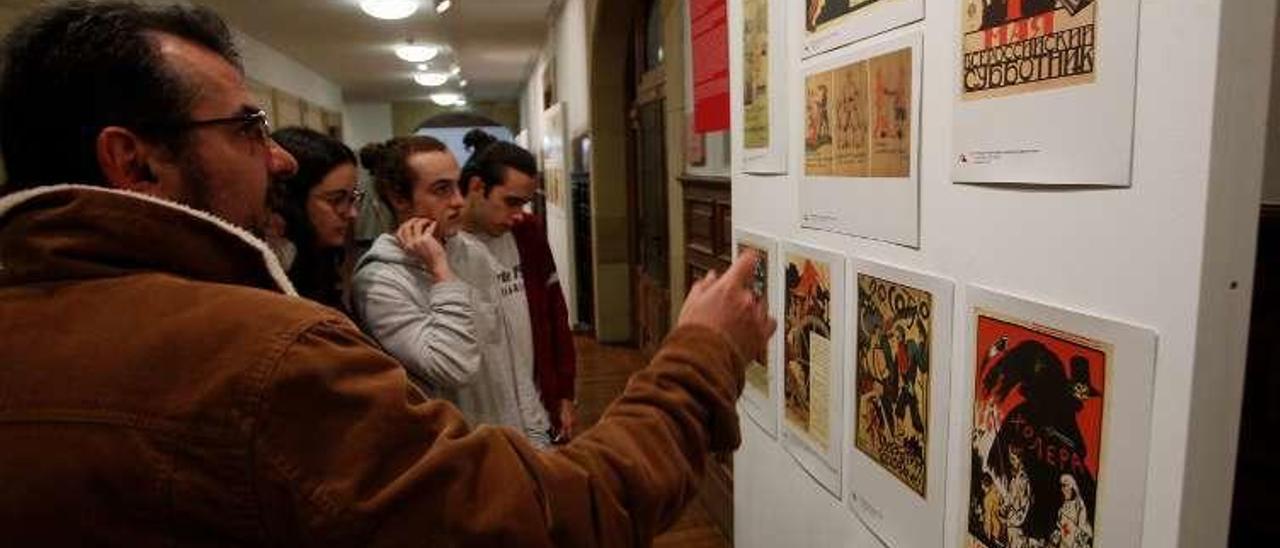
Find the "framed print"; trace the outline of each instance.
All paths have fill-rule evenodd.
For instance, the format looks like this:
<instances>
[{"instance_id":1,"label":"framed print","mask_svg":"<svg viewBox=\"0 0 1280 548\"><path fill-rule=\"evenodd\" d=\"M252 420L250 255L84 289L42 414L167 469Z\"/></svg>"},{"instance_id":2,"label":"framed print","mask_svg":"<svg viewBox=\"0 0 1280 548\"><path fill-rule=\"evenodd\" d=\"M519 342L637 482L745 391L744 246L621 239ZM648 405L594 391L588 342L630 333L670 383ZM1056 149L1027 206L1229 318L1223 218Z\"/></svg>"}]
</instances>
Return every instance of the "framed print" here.
<instances>
[{"instance_id":1,"label":"framed print","mask_svg":"<svg viewBox=\"0 0 1280 548\"><path fill-rule=\"evenodd\" d=\"M1140 545L1156 340L1154 333L1141 327L1048 306L972 286L966 289L969 324L964 385L969 408L964 425L968 470L962 479L965 511L962 545L974 547L1059 546L1088 547Z\"/></svg>"},{"instance_id":2,"label":"framed print","mask_svg":"<svg viewBox=\"0 0 1280 548\"><path fill-rule=\"evenodd\" d=\"M925 0L805 0L799 26L804 32L803 56L807 57L825 52L908 24L925 18Z\"/></svg>"},{"instance_id":3,"label":"framed print","mask_svg":"<svg viewBox=\"0 0 1280 548\"><path fill-rule=\"evenodd\" d=\"M541 150L543 161L542 167L544 182L544 189L548 206L554 206L562 210L566 209L566 191L568 183L565 154L565 115L563 103L556 103L543 112L543 140Z\"/></svg>"},{"instance_id":4,"label":"framed print","mask_svg":"<svg viewBox=\"0 0 1280 548\"><path fill-rule=\"evenodd\" d=\"M761 355L753 357L746 370L746 383L741 402L746 414L772 437L776 436L779 411L781 404L779 379L781 329L775 331ZM734 228L735 256L749 249L756 251L760 259L753 274L752 287L758 298L762 299L770 315L776 318L783 317L779 312L782 293L781 288L781 269L775 267L779 259L776 240L766 236L740 228Z\"/></svg>"},{"instance_id":5,"label":"framed print","mask_svg":"<svg viewBox=\"0 0 1280 548\"><path fill-rule=\"evenodd\" d=\"M787 242L783 247L780 265L783 270L784 311L783 316L783 393L784 409L782 437L784 445L807 473L837 498L841 497L843 389L844 353L844 257L834 252Z\"/></svg>"},{"instance_id":6,"label":"framed print","mask_svg":"<svg viewBox=\"0 0 1280 548\"><path fill-rule=\"evenodd\" d=\"M949 414L953 299L953 284L950 280L854 258L850 261L848 302L854 304L853 377L849 385L851 441L847 445L846 500L850 509L889 546L943 546Z\"/></svg>"},{"instance_id":7,"label":"framed print","mask_svg":"<svg viewBox=\"0 0 1280 548\"><path fill-rule=\"evenodd\" d=\"M793 130L793 142L801 144L795 148L804 151L803 174L800 183L801 226L871 238L910 247L919 246L919 136L922 34L911 32L812 58L803 63L804 124Z\"/></svg>"},{"instance_id":8,"label":"framed print","mask_svg":"<svg viewBox=\"0 0 1280 548\"><path fill-rule=\"evenodd\" d=\"M1076 185L1125 187L1130 185L1134 128L1139 2L1134 0L1029 0L1015 1L953 0L961 4L961 24L957 30L958 56L955 68L959 73L954 106L952 178L957 183Z\"/></svg>"},{"instance_id":9,"label":"framed print","mask_svg":"<svg viewBox=\"0 0 1280 548\"><path fill-rule=\"evenodd\" d=\"M732 141L737 162L736 170L745 173L768 174L786 173L787 167L787 76L786 3L763 0L730 0L731 97L733 108Z\"/></svg>"}]
</instances>

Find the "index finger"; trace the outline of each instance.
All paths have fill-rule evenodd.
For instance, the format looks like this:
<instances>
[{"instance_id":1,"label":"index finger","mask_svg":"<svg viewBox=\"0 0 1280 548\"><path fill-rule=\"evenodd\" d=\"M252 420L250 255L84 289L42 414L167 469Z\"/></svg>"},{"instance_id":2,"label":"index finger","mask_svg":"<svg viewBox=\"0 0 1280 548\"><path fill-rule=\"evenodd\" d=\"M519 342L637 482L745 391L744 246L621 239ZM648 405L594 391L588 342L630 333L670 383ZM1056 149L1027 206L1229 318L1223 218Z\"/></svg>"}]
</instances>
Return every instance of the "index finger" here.
<instances>
[{"instance_id":1,"label":"index finger","mask_svg":"<svg viewBox=\"0 0 1280 548\"><path fill-rule=\"evenodd\" d=\"M721 278L719 281L723 283L730 283L737 287L744 287L749 277L753 275L753 271L759 258L758 253L754 250L749 249L739 254L739 256Z\"/></svg>"}]
</instances>

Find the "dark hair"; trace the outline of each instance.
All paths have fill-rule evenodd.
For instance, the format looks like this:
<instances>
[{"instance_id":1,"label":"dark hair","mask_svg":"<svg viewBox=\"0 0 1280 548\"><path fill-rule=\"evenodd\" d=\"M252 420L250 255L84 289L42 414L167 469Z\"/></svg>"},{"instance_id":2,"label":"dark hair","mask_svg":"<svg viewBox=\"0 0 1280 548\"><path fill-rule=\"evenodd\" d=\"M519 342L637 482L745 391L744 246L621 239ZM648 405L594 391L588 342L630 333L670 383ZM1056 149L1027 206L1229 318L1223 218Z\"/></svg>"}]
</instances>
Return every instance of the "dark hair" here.
<instances>
[{"instance_id":1,"label":"dark hair","mask_svg":"<svg viewBox=\"0 0 1280 548\"><path fill-rule=\"evenodd\" d=\"M97 134L111 124L130 128L142 136L180 152L184 143L182 133L164 129L184 122L199 90L183 79L175 67L169 66L156 48L155 33L165 33L189 40L214 52L239 69L239 57L226 24L208 8L180 6L153 7L129 2L97 2L75 1L38 10L16 25L4 41L0 79L0 146L13 187L27 188L46 184L72 182L105 185L95 152Z\"/></svg>"},{"instance_id":2,"label":"dark hair","mask_svg":"<svg viewBox=\"0 0 1280 548\"><path fill-rule=\"evenodd\" d=\"M392 197L397 196L406 200L411 200L416 175L407 163L410 157L418 153L439 152L449 153L447 147L439 140L431 136L415 135L416 136L396 137L381 143L371 143L361 148L359 155L361 164L373 177L375 189L379 198L387 207L389 211L395 212Z\"/></svg>"},{"instance_id":3,"label":"dark hair","mask_svg":"<svg viewBox=\"0 0 1280 548\"><path fill-rule=\"evenodd\" d=\"M310 191L336 168L342 165L356 165L356 158L351 149L336 139L311 129L300 127L289 127L273 132L272 139L295 158L299 168L293 175L277 179L273 184L277 186L279 213L286 222L286 236L295 246L298 255L287 273L301 296L341 309L341 295L337 288L340 277L337 267L343 256L343 249L320 249L315 246L316 230L307 213L307 203Z\"/></svg>"},{"instance_id":4,"label":"dark hair","mask_svg":"<svg viewBox=\"0 0 1280 548\"><path fill-rule=\"evenodd\" d=\"M464 136L464 144L473 153L462 169L459 179L460 192L464 195L468 192L472 177L479 177L484 185L484 196L488 196L493 187L504 183L507 168L514 169L531 177L537 177L537 168L535 159L529 151L513 143L499 140L482 129L473 129Z\"/></svg>"}]
</instances>

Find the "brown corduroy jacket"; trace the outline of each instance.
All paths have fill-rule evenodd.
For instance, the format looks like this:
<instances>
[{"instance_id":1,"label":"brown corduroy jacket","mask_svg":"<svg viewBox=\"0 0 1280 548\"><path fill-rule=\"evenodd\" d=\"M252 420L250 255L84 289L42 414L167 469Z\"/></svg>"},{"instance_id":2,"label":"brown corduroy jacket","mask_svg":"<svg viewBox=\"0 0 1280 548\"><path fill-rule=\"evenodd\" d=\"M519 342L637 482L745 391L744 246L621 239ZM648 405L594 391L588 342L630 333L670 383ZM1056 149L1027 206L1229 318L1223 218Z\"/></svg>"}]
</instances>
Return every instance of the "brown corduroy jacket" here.
<instances>
[{"instance_id":1,"label":"brown corduroy jacket","mask_svg":"<svg viewBox=\"0 0 1280 548\"><path fill-rule=\"evenodd\" d=\"M651 364L635 376L595 427L558 451L536 452L517 431L488 427L471 430L450 403L421 401L408 387L403 370L337 313L294 296L266 247L223 222L169 203L116 191L79 187L51 187L0 198L0 532L14 546L47 545L596 546L642 545L673 521L693 494L709 451L733 449L740 442L734 402L742 387L742 362L721 335L697 326L677 329Z\"/></svg>"}]
</instances>

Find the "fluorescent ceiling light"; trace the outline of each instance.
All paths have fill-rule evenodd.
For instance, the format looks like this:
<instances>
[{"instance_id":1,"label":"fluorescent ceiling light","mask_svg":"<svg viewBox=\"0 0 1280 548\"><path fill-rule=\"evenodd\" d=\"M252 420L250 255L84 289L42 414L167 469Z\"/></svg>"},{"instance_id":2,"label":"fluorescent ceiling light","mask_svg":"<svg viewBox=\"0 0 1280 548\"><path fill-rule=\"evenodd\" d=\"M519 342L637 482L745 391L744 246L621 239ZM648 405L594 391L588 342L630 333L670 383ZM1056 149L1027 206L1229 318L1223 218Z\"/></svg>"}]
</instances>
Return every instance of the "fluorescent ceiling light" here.
<instances>
[{"instance_id":1,"label":"fluorescent ceiling light","mask_svg":"<svg viewBox=\"0 0 1280 548\"><path fill-rule=\"evenodd\" d=\"M449 9L452 5L452 0L436 0L435 8L436 14L442 14Z\"/></svg>"},{"instance_id":2,"label":"fluorescent ceiling light","mask_svg":"<svg viewBox=\"0 0 1280 548\"><path fill-rule=\"evenodd\" d=\"M428 70L429 66L429 65L425 63L421 63L416 66L416 68L420 71L424 71Z\"/></svg>"},{"instance_id":3,"label":"fluorescent ceiling light","mask_svg":"<svg viewBox=\"0 0 1280 548\"><path fill-rule=\"evenodd\" d=\"M444 73L432 72L416 73L413 78L419 85L431 87L439 86L445 84L449 79L449 75Z\"/></svg>"},{"instance_id":4,"label":"fluorescent ceiling light","mask_svg":"<svg viewBox=\"0 0 1280 548\"><path fill-rule=\"evenodd\" d=\"M431 101L440 106L451 106L460 104L465 104L465 98L461 95L457 93L447 92L436 93L429 96Z\"/></svg>"},{"instance_id":5,"label":"fluorescent ceiling light","mask_svg":"<svg viewBox=\"0 0 1280 548\"><path fill-rule=\"evenodd\" d=\"M395 53L400 59L414 63L421 63L429 61L434 58L439 54L440 48L428 45L416 45L411 43L396 47Z\"/></svg>"},{"instance_id":6,"label":"fluorescent ceiling light","mask_svg":"<svg viewBox=\"0 0 1280 548\"><path fill-rule=\"evenodd\" d=\"M369 15L379 19L391 20L402 19L410 16L415 13L418 8L418 0L361 0L360 5L363 11Z\"/></svg>"},{"instance_id":7,"label":"fluorescent ceiling light","mask_svg":"<svg viewBox=\"0 0 1280 548\"><path fill-rule=\"evenodd\" d=\"M464 79L459 81L459 86L464 88L467 87L468 83L468 81Z\"/></svg>"},{"instance_id":8,"label":"fluorescent ceiling light","mask_svg":"<svg viewBox=\"0 0 1280 548\"><path fill-rule=\"evenodd\" d=\"M450 73L455 76L459 75L461 71L460 66L456 64L454 64L451 69Z\"/></svg>"}]
</instances>

